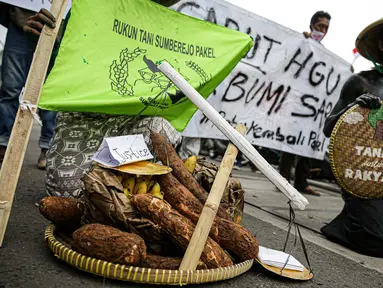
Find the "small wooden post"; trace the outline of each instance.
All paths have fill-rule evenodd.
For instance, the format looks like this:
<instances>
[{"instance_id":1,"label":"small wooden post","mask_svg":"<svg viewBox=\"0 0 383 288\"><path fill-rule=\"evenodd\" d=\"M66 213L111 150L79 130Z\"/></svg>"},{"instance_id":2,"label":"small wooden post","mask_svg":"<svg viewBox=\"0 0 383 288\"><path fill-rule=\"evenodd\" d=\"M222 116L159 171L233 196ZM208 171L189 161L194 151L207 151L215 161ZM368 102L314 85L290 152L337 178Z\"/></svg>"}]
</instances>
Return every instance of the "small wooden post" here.
<instances>
[{"instance_id":1,"label":"small wooden post","mask_svg":"<svg viewBox=\"0 0 383 288\"><path fill-rule=\"evenodd\" d=\"M18 180L22 166L34 119L30 110L23 110L19 107L7 149L1 169L0 176L0 246L1 248L4 237L12 206L13 201ZM59 28L67 6L68 0L54 0L51 6L50 12L56 17L56 28L52 29L46 26L43 29L37 45L27 79L23 96L23 101L31 105L37 105L45 79L51 55ZM36 112L36 108L32 108L32 112Z\"/></svg>"},{"instance_id":2,"label":"small wooden post","mask_svg":"<svg viewBox=\"0 0 383 288\"><path fill-rule=\"evenodd\" d=\"M179 270L195 270L205 245L222 198L226 185L235 162L238 152L237 148L231 143L228 146L220 166L208 197L206 201L189 244L182 261ZM235 129L242 135L244 135L246 131L246 127L240 123Z\"/></svg>"}]
</instances>

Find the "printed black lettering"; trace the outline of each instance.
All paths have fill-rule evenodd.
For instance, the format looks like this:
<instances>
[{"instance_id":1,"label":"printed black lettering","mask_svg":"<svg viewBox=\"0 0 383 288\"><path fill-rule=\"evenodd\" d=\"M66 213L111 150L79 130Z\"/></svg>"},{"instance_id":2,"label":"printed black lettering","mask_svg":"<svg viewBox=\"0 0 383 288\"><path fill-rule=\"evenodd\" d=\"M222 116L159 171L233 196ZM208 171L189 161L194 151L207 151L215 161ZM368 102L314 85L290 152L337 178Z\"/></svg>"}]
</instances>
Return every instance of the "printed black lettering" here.
<instances>
[{"instance_id":1,"label":"printed black lettering","mask_svg":"<svg viewBox=\"0 0 383 288\"><path fill-rule=\"evenodd\" d=\"M160 36L158 35L156 35L155 40L155 47L159 47L160 45Z\"/></svg>"},{"instance_id":2,"label":"printed black lettering","mask_svg":"<svg viewBox=\"0 0 383 288\"><path fill-rule=\"evenodd\" d=\"M128 36L127 31L127 24L126 23L122 23L121 30L120 29L120 34L122 34L127 37Z\"/></svg>"},{"instance_id":3,"label":"printed black lettering","mask_svg":"<svg viewBox=\"0 0 383 288\"><path fill-rule=\"evenodd\" d=\"M183 44L185 43L177 42L177 48L178 52L183 53L183 48L182 44Z\"/></svg>"},{"instance_id":4,"label":"printed black lettering","mask_svg":"<svg viewBox=\"0 0 383 288\"><path fill-rule=\"evenodd\" d=\"M119 22L116 18L114 21L113 29L113 33L114 32L118 33L118 28Z\"/></svg>"},{"instance_id":5,"label":"printed black lettering","mask_svg":"<svg viewBox=\"0 0 383 288\"><path fill-rule=\"evenodd\" d=\"M173 49L173 41L171 38L169 41L169 50L172 51Z\"/></svg>"}]
</instances>

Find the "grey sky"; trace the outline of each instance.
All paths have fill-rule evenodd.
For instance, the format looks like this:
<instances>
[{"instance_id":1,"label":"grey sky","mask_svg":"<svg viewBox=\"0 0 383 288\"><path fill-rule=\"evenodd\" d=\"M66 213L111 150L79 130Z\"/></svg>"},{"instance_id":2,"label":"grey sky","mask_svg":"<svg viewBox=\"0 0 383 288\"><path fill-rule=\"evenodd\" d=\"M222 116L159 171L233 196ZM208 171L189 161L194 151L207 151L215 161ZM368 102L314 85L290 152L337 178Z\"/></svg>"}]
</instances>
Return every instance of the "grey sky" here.
<instances>
[{"instance_id":1,"label":"grey sky","mask_svg":"<svg viewBox=\"0 0 383 288\"><path fill-rule=\"evenodd\" d=\"M317 1L297 0L286 1L284 0L269 0L265 1L253 0L227 0L228 2L246 9L296 31L300 32L309 31L309 24L311 17L316 11L321 10L329 12L332 16L329 31L322 43L328 49L342 58L351 63L353 60L353 55L352 51L355 46L355 40L358 34L370 23L383 17L382 12L383 5L381 0L374 0L354 1L356 2L341 0L321 0ZM374 65L360 56L355 62L354 67L356 72L369 69Z\"/></svg>"}]
</instances>

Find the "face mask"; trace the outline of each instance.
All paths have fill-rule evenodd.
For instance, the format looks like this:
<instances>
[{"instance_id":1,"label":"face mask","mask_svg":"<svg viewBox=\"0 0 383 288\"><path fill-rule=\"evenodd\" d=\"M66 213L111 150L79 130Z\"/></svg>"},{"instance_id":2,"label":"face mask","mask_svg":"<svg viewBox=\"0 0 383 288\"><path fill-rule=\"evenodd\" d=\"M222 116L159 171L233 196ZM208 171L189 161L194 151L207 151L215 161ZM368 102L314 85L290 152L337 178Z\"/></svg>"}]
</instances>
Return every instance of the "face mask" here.
<instances>
[{"instance_id":1,"label":"face mask","mask_svg":"<svg viewBox=\"0 0 383 288\"><path fill-rule=\"evenodd\" d=\"M318 31L314 29L313 29L311 33L311 38L318 42L321 42L324 37L325 37L325 33Z\"/></svg>"}]
</instances>

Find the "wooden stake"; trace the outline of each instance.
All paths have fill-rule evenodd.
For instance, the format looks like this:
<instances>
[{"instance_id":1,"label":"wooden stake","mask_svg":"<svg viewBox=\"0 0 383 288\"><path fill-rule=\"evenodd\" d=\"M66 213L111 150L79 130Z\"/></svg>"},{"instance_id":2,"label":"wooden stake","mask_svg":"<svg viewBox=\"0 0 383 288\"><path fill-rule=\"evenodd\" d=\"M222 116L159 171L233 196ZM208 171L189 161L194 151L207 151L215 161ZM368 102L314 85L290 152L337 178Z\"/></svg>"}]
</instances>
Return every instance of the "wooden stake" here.
<instances>
[{"instance_id":1,"label":"wooden stake","mask_svg":"<svg viewBox=\"0 0 383 288\"><path fill-rule=\"evenodd\" d=\"M210 192L194 231L190 242L181 263L179 270L195 270L205 245L219 206L228 180L236 159L238 152L237 148L231 143L228 146L217 173ZM244 135L246 131L246 127L240 123L235 129L242 135Z\"/></svg>"},{"instance_id":2,"label":"wooden stake","mask_svg":"<svg viewBox=\"0 0 383 288\"><path fill-rule=\"evenodd\" d=\"M219 114L202 96L167 62L163 62L158 68L190 99L228 139L253 163L254 163L261 172L290 199L292 203L296 205L299 209L304 210L305 206L309 204L307 200L260 155L254 147Z\"/></svg>"},{"instance_id":3,"label":"wooden stake","mask_svg":"<svg viewBox=\"0 0 383 288\"><path fill-rule=\"evenodd\" d=\"M12 206L13 201L17 184L24 158L32 127L34 118L30 110L23 110L19 107L0 173L0 246L1 248L4 237ZM56 28L54 29L44 26L35 51L32 63L30 68L23 95L23 102L32 105L37 105L45 79L51 55L59 28L67 6L68 0L54 0L51 6L50 12L56 17ZM31 108L34 114L37 108Z\"/></svg>"}]
</instances>

